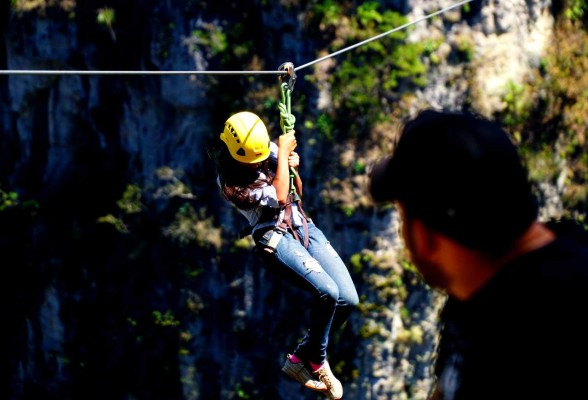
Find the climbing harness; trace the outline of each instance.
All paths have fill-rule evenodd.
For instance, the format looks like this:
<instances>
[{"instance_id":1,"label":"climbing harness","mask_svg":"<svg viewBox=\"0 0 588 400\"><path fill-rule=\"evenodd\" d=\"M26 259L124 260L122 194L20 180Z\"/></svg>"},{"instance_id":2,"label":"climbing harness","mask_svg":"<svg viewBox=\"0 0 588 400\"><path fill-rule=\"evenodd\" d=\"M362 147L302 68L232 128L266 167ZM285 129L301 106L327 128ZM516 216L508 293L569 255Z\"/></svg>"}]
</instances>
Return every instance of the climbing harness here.
<instances>
[{"instance_id":1,"label":"climbing harness","mask_svg":"<svg viewBox=\"0 0 588 400\"><path fill-rule=\"evenodd\" d=\"M268 221L275 221L275 225L268 225L267 229L257 228L254 234L255 242L260 244L259 247L268 253L273 254L278 243L289 230L297 240L300 240L295 228L292 224L292 204L295 202L301 215L305 237L304 240L304 245L307 249L309 240L308 233L308 220L302 208L301 199L296 189L295 182L297 172L293 167L289 167L289 189L286 204L278 210L274 209L269 210L265 209L257 224L264 224ZM280 88L281 92L281 101L277 103L280 114L280 124L283 135L288 134L293 134L295 121L295 117L291 112L291 97L296 79L293 62L285 62L278 69L279 72L286 72L279 75ZM253 227L248 226L239 232L241 238L251 234Z\"/></svg>"},{"instance_id":2,"label":"climbing harness","mask_svg":"<svg viewBox=\"0 0 588 400\"><path fill-rule=\"evenodd\" d=\"M280 125L284 134L291 134L290 132L294 131L295 118L291 111L291 97L296 79L294 65L290 62L286 62L279 66L278 71L284 71L288 74L279 75L279 79L281 92L281 102L278 103L278 108L280 112ZM305 214L302 207L302 201L295 187L295 181L297 174L296 170L290 166L290 184L288 197L286 203L282 208L280 215L282 222L277 225L284 230L290 230L298 241L299 237L292 224L292 204L296 203L302 217L303 226L305 238L304 239L304 247L307 248L309 240L308 235L308 219Z\"/></svg>"},{"instance_id":3,"label":"climbing harness","mask_svg":"<svg viewBox=\"0 0 588 400\"><path fill-rule=\"evenodd\" d=\"M276 211L273 215L260 218L260 223L272 218L276 221L275 225L254 235L263 250L268 253L273 254L278 243L289 230L297 240L301 240L292 223L292 219L293 215L292 204L296 203L301 215L304 233L304 247L307 248L309 243L308 230L308 222L311 221L305 214L302 206L302 201L296 189L295 182L297 174L296 170L290 166L290 176L288 197L285 205L280 208L279 212ZM296 79L293 62L285 62L277 70L284 73L279 75L280 88L281 92L281 100L278 104L278 108L280 112L280 125L282 129L282 134L293 134L295 121L295 117L291 112L291 97ZM263 234L260 238L256 236Z\"/></svg>"}]
</instances>

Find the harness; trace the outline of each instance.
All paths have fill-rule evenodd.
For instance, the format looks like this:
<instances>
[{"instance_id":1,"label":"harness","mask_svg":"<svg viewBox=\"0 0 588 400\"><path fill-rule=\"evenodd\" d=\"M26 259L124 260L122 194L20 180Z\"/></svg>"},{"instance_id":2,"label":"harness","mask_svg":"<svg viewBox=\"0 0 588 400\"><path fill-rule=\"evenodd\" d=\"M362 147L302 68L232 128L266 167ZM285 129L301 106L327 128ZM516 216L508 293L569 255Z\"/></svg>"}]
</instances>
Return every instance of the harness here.
<instances>
[{"instance_id":1,"label":"harness","mask_svg":"<svg viewBox=\"0 0 588 400\"><path fill-rule=\"evenodd\" d=\"M282 208L284 211L284 216L281 223L277 224L277 227L285 230L289 229L297 240L300 241L300 239L297 233L292 224L292 214L293 216L292 205L293 201L297 202L298 208L302 216L302 220L305 237L304 238L304 247L308 248L309 239L308 234L308 221L309 219L306 215L302 207L302 203L300 199L294 201L292 194L289 194L287 204Z\"/></svg>"},{"instance_id":2,"label":"harness","mask_svg":"<svg viewBox=\"0 0 588 400\"><path fill-rule=\"evenodd\" d=\"M280 86L281 90L281 102L277 104L280 112L280 124L284 134L294 130L295 117L291 113L291 94L293 90L296 79L296 75L294 71L294 65L290 62L286 62L277 69L280 71L287 72L288 79L287 83L284 78L286 74L279 75ZM278 227L285 230L289 229L293 234L295 238L299 241L299 237L292 225L292 204L296 202L302 216L303 227L305 236L304 241L304 247L307 248L309 240L308 233L308 219L304 212L301 199L296 190L294 182L297 174L294 168L290 167L290 184L288 197L286 203L282 208L284 212L282 221Z\"/></svg>"},{"instance_id":3,"label":"harness","mask_svg":"<svg viewBox=\"0 0 588 400\"><path fill-rule=\"evenodd\" d=\"M304 233L304 247L308 248L309 241L308 232L308 222L311 221L306 215L302 206L302 201L296 190L295 183L297 172L291 166L290 171L290 186L286 204L279 209L275 209L268 212L266 208L256 225L256 226L272 220L276 222L272 229L267 229L272 231L264 250L273 253L279 241L285 232L290 231L299 242L300 238L292 224L293 216L292 204L296 203L297 207L301 214ZM287 82L283 81L284 74L279 76L281 92L281 102L277 103L280 113L280 124L284 135L294 129L295 117L291 113L291 96L296 78L293 64L288 62L281 65L277 70L286 72L289 77ZM253 231L253 227L249 226L242 230L240 236L245 237Z\"/></svg>"},{"instance_id":4,"label":"harness","mask_svg":"<svg viewBox=\"0 0 588 400\"><path fill-rule=\"evenodd\" d=\"M292 205L295 201L302 218L302 224L305 234L304 243L304 247L308 248L309 239L308 234L308 223L313 221L309 218L308 218L302 206L302 202L300 198L296 200L291 192L286 203L282 208L271 208L267 207L263 209L262 214L255 226L247 226L242 229L239 234L239 238L243 238L253 233L253 229L257 226L266 224L272 221L275 223L267 225L268 229L258 228L265 232L268 230L276 230L282 235L286 232L290 231L299 242L300 239L293 225L293 214Z\"/></svg>"}]
</instances>

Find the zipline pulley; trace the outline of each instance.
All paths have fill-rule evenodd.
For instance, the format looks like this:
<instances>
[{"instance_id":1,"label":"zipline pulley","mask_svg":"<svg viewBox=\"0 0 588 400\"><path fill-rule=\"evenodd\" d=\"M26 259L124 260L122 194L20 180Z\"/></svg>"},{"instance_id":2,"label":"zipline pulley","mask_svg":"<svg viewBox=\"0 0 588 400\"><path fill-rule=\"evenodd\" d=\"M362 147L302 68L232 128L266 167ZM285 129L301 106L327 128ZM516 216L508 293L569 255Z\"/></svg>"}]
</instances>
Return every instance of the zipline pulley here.
<instances>
[{"instance_id":1,"label":"zipline pulley","mask_svg":"<svg viewBox=\"0 0 588 400\"><path fill-rule=\"evenodd\" d=\"M288 82L284 82L284 79L286 74L283 74L279 75L279 79L281 83L287 83L288 87L291 92L294 90L294 86L296 79L296 74L294 70L294 66L292 62L286 62L281 65L278 69L278 71L280 71L287 72L288 78Z\"/></svg>"}]
</instances>

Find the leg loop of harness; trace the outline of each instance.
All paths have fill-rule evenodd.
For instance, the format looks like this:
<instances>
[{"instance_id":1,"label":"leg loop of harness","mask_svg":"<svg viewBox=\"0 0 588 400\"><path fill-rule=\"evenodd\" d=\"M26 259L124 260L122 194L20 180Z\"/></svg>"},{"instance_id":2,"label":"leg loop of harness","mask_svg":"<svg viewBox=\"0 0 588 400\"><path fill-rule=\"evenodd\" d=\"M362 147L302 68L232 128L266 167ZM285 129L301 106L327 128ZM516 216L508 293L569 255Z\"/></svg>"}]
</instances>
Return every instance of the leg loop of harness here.
<instances>
[{"instance_id":1,"label":"leg loop of harness","mask_svg":"<svg viewBox=\"0 0 588 400\"><path fill-rule=\"evenodd\" d=\"M296 231L292 225L292 216L291 197L290 195L285 209L284 218L281 227L284 229L289 229L293 234L296 240L300 241L299 236ZM301 202L302 201L298 200L297 204L300 211L302 215L302 219L304 234L304 247L308 249L309 240L308 227L308 223L307 218L302 208Z\"/></svg>"},{"instance_id":2,"label":"leg loop of harness","mask_svg":"<svg viewBox=\"0 0 588 400\"><path fill-rule=\"evenodd\" d=\"M264 251L265 253L272 254L274 253L277 246L280 241L284 236L287 230L279 226L275 226L277 227L270 228L263 231L254 233L254 239L256 243L256 248Z\"/></svg>"}]
</instances>

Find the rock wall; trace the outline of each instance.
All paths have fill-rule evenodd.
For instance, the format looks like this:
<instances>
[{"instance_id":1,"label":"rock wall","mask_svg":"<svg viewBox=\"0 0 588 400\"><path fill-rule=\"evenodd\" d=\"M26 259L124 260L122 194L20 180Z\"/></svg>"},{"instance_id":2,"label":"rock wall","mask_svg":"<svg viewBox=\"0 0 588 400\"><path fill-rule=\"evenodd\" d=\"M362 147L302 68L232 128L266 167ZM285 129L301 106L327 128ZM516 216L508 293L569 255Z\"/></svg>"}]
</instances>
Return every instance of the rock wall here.
<instances>
[{"instance_id":1,"label":"rock wall","mask_svg":"<svg viewBox=\"0 0 588 400\"><path fill-rule=\"evenodd\" d=\"M251 252L249 242L235 240L243 221L218 195L213 168L206 154L206 146L216 138L227 115L244 107L256 107L270 115L267 125L277 131L277 110L262 106L278 93L262 88L276 76L170 75L0 75L0 189L19 193L21 206L0 212L2 264L16 275L1 288L9 338L3 345L5 374L1 389L6 398L76 399L89 397L150 399L317 398L280 374L283 358L302 334L306 296L273 276ZM265 1L181 2L134 0L118 4L112 29L96 23L96 13L105 4L92 0L85 2L56 2L24 12L3 4L0 68L14 70L273 70L285 60L300 66L325 53L321 31L301 23L312 11L312 1ZM401 243L397 235L395 211L365 206L350 216L323 201L329 187L303 165L308 208L352 269L364 306L333 339L332 362L345 384L346 399L423 399L431 385L430 365L436 338L436 313L443 300L399 267ZM550 36L549 0L472 2L468 12L453 11L443 17L414 25L409 40L441 39L438 66L430 66L430 83L416 94L414 109L427 105L459 108L469 92L480 92L478 108L488 114L500 108L505 83L524 81L528 69L536 65ZM243 26L239 43L251 43L256 55L241 65L238 47L227 52L235 58L222 64L194 39L193 30ZM301 140L303 159L329 166L342 155L313 135ZM453 3L448 1L381 1L382 5L402 11L410 21ZM302 72L295 94L312 109L330 103L328 85L306 83ZM143 189L140 210L124 213L119 205L130 184ZM170 230L181 231L182 215L194 218L187 231L189 246L165 235ZM462 46L470 46L473 58L469 64L449 56ZM402 277L409 292L401 296L392 286L392 277ZM373 261L357 266L350 259L358 253ZM24 201L36 201L40 208L28 207ZM96 222L107 215L112 225ZM408 310L409 320L400 318L402 309ZM213 235L219 235L220 246L213 243Z\"/></svg>"}]
</instances>

